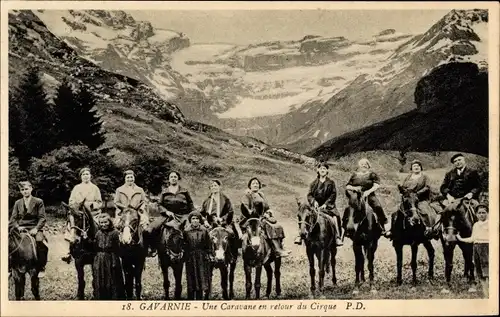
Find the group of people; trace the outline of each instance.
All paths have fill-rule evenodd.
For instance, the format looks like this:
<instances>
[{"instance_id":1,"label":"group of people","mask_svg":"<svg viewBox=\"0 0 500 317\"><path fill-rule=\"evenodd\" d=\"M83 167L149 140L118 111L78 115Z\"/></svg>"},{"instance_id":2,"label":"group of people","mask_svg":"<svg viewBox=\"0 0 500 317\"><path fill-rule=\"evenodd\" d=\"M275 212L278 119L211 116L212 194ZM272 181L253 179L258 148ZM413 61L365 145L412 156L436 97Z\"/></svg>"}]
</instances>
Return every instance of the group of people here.
<instances>
[{"instance_id":1,"label":"group of people","mask_svg":"<svg viewBox=\"0 0 500 317\"><path fill-rule=\"evenodd\" d=\"M68 204L72 210L76 210L81 204L95 215L99 228L94 241L98 247L94 262L97 279L120 279L113 271L119 258L116 251L119 244L119 235L115 228L119 224L120 214L129 206L139 210L140 221L144 234L154 234L163 226L169 226L185 232L187 247L186 273L200 271L200 261L189 261L189 256L209 260L209 254L200 256L200 252L208 252L206 247L209 227L224 226L237 242L245 239L245 223L248 218L261 218L266 237L276 256L285 257L291 252L283 248L284 232L261 189L263 183L256 177L250 179L240 204L241 220L235 224L234 211L231 201L222 191L222 182L216 178L209 182L210 195L202 202L200 210L196 210L190 192L180 184L181 175L174 171L169 174L158 200L162 214L151 220L147 210L147 197L144 190L135 184L135 173L130 170L125 171L123 185L116 189L114 200L116 208L115 222L108 214L100 213L103 203L100 190L91 180L91 172L89 168L83 168L80 172L81 182L72 189ZM40 277L43 277L47 258L47 248L44 244L43 228L46 223L44 205L42 200L31 195L33 185L28 181L19 182L19 188L23 197L15 202L10 222L11 226L27 228L39 244ZM455 167L447 173L440 188L446 204L463 197L470 198L477 207L480 190L480 183L477 171L467 166L463 154L455 154L451 160ZM310 185L307 200L312 207L332 217L335 225L337 245L342 245L343 235L341 216L336 207L337 192L335 181L328 176L329 168L328 164L322 162L317 168L317 177ZM351 191L359 191L375 213L385 236L390 238L390 223L376 194L381 186L380 178L371 168L370 162L365 158L358 161L358 169L352 175L346 185L346 196ZM411 171L402 184L407 190L414 191L419 197L418 209L430 230L437 230L436 225L439 221L431 222L429 215L435 210L430 207L430 192L429 179L423 172L422 162L416 160L411 163ZM71 245L75 240L74 215L70 212L68 216L68 233L65 238ZM485 224L474 226L472 240L463 237L463 241L475 242L475 236L484 244L485 234L476 231L485 230ZM155 256L155 245L146 245L148 249L148 256ZM68 263L72 260L69 253L61 258ZM302 243L300 235L294 241L297 245ZM105 287L109 288L110 283L99 283ZM203 291L196 288L194 292ZM109 291L104 289L103 294Z\"/></svg>"}]
</instances>

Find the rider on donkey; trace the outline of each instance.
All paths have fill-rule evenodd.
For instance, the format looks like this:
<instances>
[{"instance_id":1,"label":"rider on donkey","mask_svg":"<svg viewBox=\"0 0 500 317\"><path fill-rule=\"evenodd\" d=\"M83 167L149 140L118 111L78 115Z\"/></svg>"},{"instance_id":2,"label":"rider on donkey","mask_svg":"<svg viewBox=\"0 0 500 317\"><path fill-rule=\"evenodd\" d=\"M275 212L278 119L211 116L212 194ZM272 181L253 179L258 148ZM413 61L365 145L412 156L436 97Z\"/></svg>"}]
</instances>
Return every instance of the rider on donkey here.
<instances>
[{"instance_id":1,"label":"rider on donkey","mask_svg":"<svg viewBox=\"0 0 500 317\"><path fill-rule=\"evenodd\" d=\"M387 238L390 234L390 224L388 221L384 211L375 193L380 187L380 179L378 175L371 170L371 165L367 158L363 158L358 161L358 170L352 174L352 175L346 186L346 194L349 195L349 190L353 191L362 192L363 199L366 198L369 205L378 218L378 222L383 226L383 233Z\"/></svg>"},{"instance_id":2,"label":"rider on donkey","mask_svg":"<svg viewBox=\"0 0 500 317\"><path fill-rule=\"evenodd\" d=\"M248 189L242 199L241 207L241 211L243 218L239 225L244 229L246 226L246 220L250 218L263 218L263 226L267 239L270 243L271 247L278 257L284 257L288 256L290 252L283 249L282 244L282 239L284 238L284 234L282 226L278 225L276 220L273 216L266 198L260 190L262 186L260 180L255 177L248 182ZM243 237L244 241L246 234Z\"/></svg>"},{"instance_id":3,"label":"rider on donkey","mask_svg":"<svg viewBox=\"0 0 500 317\"><path fill-rule=\"evenodd\" d=\"M125 180L125 184L117 188L115 193L114 202L116 207L116 211L114 225L115 227L119 227L120 219L120 215L122 211L130 207L133 208L138 208L138 212L140 220L141 227L145 228L150 220L146 211L146 204L147 202L146 195L143 189L135 184L135 173L131 170L127 170L124 172Z\"/></svg>"},{"instance_id":4,"label":"rider on donkey","mask_svg":"<svg viewBox=\"0 0 500 317\"><path fill-rule=\"evenodd\" d=\"M433 210L430 205L430 187L429 180L428 176L423 173L423 169L422 164L419 160L413 160L410 165L411 171L407 177L404 180L400 187L410 192L414 192L418 196L418 201L417 210L423 220L424 224L429 230L435 223L432 216L433 214L437 214ZM396 220L394 217L397 213L393 213L392 221ZM403 208L402 204L400 208Z\"/></svg>"},{"instance_id":5,"label":"rider on donkey","mask_svg":"<svg viewBox=\"0 0 500 317\"><path fill-rule=\"evenodd\" d=\"M85 167L80 170L79 175L82 181L82 182L74 187L70 195L69 204L70 210L68 216L68 228L70 235L64 238L69 242L69 246L76 241L76 231L74 227L75 226L74 213L81 203L84 201L84 207L92 213L94 217L100 214L100 211L102 207L102 202L101 193L98 187L91 182L91 172L89 168ZM71 262L71 256L68 249L68 254L60 258L68 264Z\"/></svg>"},{"instance_id":6,"label":"rider on donkey","mask_svg":"<svg viewBox=\"0 0 500 317\"><path fill-rule=\"evenodd\" d=\"M161 214L157 217L146 227L145 232L149 236L156 235L163 225L182 231L186 224L188 216L191 212L195 211L194 205L190 194L187 189L186 189L178 184L181 179L180 173L174 171L169 174L168 181L168 186L163 188L160 197ZM155 252L155 246L150 245L150 251L148 255L150 257L154 256ZM168 219L171 219L166 223L164 222Z\"/></svg>"},{"instance_id":7,"label":"rider on donkey","mask_svg":"<svg viewBox=\"0 0 500 317\"><path fill-rule=\"evenodd\" d=\"M339 212L336 208L336 189L335 182L327 176L328 172L329 166L326 162L321 162L317 168L317 178L311 183L309 192L307 198L310 205L327 215L332 217L335 228L336 236L336 244L341 247L342 244L340 226L341 221ZM298 235L293 243L300 245L302 241L301 235Z\"/></svg>"},{"instance_id":8,"label":"rider on donkey","mask_svg":"<svg viewBox=\"0 0 500 317\"><path fill-rule=\"evenodd\" d=\"M43 233L43 228L46 222L44 203L42 199L32 196L33 185L28 181L19 182L18 186L23 197L19 199L15 202L9 222L9 227L19 230L21 228L29 230L29 234L35 237L37 247L38 263L39 271L38 277L42 278L45 274L45 268L48 258L48 247L44 244L45 237ZM10 260L9 262L9 270L10 268Z\"/></svg>"},{"instance_id":9,"label":"rider on donkey","mask_svg":"<svg viewBox=\"0 0 500 317\"><path fill-rule=\"evenodd\" d=\"M442 184L440 188L441 193L446 199L443 203L445 206L453 203L456 199L465 198L469 200L470 205L474 210L479 203L478 200L481 189L481 185L479 175L477 171L467 165L465 158L462 153L460 153L453 155L450 161L454 166L454 168L446 173ZM435 233L438 230L436 225L440 223L441 217L441 212L436 219L436 224L434 228Z\"/></svg>"},{"instance_id":10,"label":"rider on donkey","mask_svg":"<svg viewBox=\"0 0 500 317\"><path fill-rule=\"evenodd\" d=\"M219 225L223 226L229 233L231 238L235 235L232 228L234 212L230 199L225 194L221 192L221 187L222 183L217 179L210 180L210 196L203 202L200 214L206 222L205 225L213 228ZM241 233L238 233L238 237L241 238Z\"/></svg>"}]
</instances>

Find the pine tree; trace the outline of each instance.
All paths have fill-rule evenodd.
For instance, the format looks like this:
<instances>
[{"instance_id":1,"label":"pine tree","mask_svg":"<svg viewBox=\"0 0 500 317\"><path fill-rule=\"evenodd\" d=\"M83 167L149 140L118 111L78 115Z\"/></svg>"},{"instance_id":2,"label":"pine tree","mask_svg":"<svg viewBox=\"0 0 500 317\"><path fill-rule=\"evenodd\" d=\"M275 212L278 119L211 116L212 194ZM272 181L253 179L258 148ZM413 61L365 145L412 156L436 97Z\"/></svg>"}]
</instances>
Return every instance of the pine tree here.
<instances>
[{"instance_id":1,"label":"pine tree","mask_svg":"<svg viewBox=\"0 0 500 317\"><path fill-rule=\"evenodd\" d=\"M12 154L17 156L19 155L23 156L23 149L24 149L21 145L22 141L26 138L25 131L25 120L26 114L22 106L19 102L17 89L13 87L10 87L9 92L9 107L8 111L9 117L9 145L12 149Z\"/></svg>"},{"instance_id":2,"label":"pine tree","mask_svg":"<svg viewBox=\"0 0 500 317\"><path fill-rule=\"evenodd\" d=\"M75 117L79 120L78 138L83 144L87 145L90 149L95 150L105 142L105 137L104 132L102 129L102 121L95 108L96 101L91 92L84 87L83 86L77 95L77 99L79 107L79 114Z\"/></svg>"},{"instance_id":3,"label":"pine tree","mask_svg":"<svg viewBox=\"0 0 500 317\"><path fill-rule=\"evenodd\" d=\"M58 88L54 102L54 108L57 119L58 137L61 146L74 145L78 145L82 143L79 138L80 120L80 106L75 94L69 82L64 80Z\"/></svg>"},{"instance_id":4,"label":"pine tree","mask_svg":"<svg viewBox=\"0 0 500 317\"><path fill-rule=\"evenodd\" d=\"M24 132L20 135L23 139L18 141L17 150L21 169L27 169L29 161L32 157L40 157L57 147L54 117L54 113L47 101L47 96L37 68L30 68L25 76L21 81L16 99L16 103L23 109L25 116L20 116L24 119L22 125Z\"/></svg>"}]
</instances>

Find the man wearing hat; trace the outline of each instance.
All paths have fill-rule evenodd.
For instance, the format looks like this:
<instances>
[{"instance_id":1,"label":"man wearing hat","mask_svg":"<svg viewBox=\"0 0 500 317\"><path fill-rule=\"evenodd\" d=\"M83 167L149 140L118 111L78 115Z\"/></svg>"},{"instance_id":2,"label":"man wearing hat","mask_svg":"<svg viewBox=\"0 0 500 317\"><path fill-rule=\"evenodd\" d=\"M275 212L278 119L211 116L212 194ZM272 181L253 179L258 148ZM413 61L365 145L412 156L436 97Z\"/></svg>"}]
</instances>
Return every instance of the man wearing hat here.
<instances>
[{"instance_id":1,"label":"man wearing hat","mask_svg":"<svg viewBox=\"0 0 500 317\"><path fill-rule=\"evenodd\" d=\"M23 197L15 202L9 222L9 227L18 230L21 228L28 229L30 234L35 237L37 248L38 265L40 271L37 277L44 277L45 273L45 267L47 263L48 255L48 247L44 244L45 237L42 230L46 222L45 209L43 200L39 198L32 196L32 184L28 181L23 181L18 184L18 186Z\"/></svg>"},{"instance_id":2,"label":"man wearing hat","mask_svg":"<svg viewBox=\"0 0 500 317\"><path fill-rule=\"evenodd\" d=\"M460 153L453 155L450 161L454 166L454 168L446 173L445 177L439 190L446 199L443 203L444 205L448 205L452 203L457 199L465 198L469 200L470 204L473 208L478 205L478 201L481 188L481 185L478 172L470 167L466 165L465 157ZM440 222L441 215L439 213L436 223Z\"/></svg>"},{"instance_id":3,"label":"man wearing hat","mask_svg":"<svg viewBox=\"0 0 500 317\"><path fill-rule=\"evenodd\" d=\"M465 197L470 200L473 199L477 202L480 192L480 186L481 186L478 172L466 165L465 157L460 153L452 156L450 161L454 165L453 169L446 173L444 180L440 188L441 192L446 199L448 204L459 198Z\"/></svg>"}]
</instances>

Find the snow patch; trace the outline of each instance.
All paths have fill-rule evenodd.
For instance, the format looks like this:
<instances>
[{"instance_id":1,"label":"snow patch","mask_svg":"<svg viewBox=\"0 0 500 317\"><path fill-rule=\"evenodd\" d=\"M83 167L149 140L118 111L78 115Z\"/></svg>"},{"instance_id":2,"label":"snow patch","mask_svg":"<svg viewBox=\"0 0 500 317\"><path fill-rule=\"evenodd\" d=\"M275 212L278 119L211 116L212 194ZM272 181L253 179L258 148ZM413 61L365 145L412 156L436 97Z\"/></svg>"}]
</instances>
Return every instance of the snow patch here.
<instances>
[{"instance_id":1,"label":"snow patch","mask_svg":"<svg viewBox=\"0 0 500 317\"><path fill-rule=\"evenodd\" d=\"M314 138L318 137L318 136L320 132L319 128L313 135Z\"/></svg>"}]
</instances>

